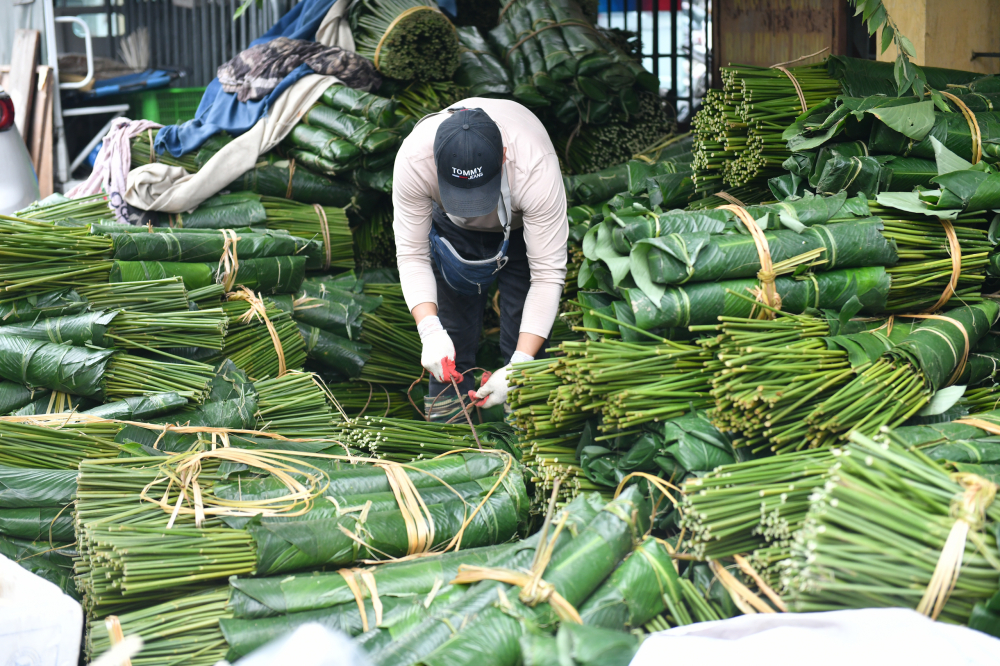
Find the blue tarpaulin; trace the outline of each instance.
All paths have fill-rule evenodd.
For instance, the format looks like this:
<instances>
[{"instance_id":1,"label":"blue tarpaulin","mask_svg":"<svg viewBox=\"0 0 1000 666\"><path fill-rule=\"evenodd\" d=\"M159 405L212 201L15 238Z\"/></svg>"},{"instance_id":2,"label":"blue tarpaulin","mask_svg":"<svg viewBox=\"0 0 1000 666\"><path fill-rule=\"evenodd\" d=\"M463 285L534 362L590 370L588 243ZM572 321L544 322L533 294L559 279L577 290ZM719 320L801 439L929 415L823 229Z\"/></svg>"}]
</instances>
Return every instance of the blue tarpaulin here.
<instances>
[{"instance_id":1,"label":"blue tarpaulin","mask_svg":"<svg viewBox=\"0 0 1000 666\"><path fill-rule=\"evenodd\" d=\"M83 98L90 99L131 92L167 87L176 74L170 71L148 69L142 72L95 81L92 90L81 94Z\"/></svg>"},{"instance_id":2,"label":"blue tarpaulin","mask_svg":"<svg viewBox=\"0 0 1000 666\"><path fill-rule=\"evenodd\" d=\"M301 65L286 76L274 90L262 99L243 103L238 101L236 93L224 93L217 77L209 84L203 96L194 119L178 125L166 126L157 133L155 143L156 153L168 152L176 158L195 151L210 137L222 131L235 136L243 133L255 125L270 109L274 102L290 86L313 71L307 65ZM268 32L253 42L251 46L266 42L280 36L291 39L314 40L319 25L336 0L303 0L278 21Z\"/></svg>"}]
</instances>

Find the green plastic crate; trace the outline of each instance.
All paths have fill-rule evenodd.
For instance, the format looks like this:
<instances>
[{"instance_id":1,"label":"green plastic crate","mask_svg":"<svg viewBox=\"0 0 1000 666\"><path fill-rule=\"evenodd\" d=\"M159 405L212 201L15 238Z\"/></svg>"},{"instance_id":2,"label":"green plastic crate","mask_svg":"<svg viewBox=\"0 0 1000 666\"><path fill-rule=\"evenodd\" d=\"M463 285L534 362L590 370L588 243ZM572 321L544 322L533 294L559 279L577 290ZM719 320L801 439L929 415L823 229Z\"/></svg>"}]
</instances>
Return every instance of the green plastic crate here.
<instances>
[{"instance_id":1,"label":"green plastic crate","mask_svg":"<svg viewBox=\"0 0 1000 666\"><path fill-rule=\"evenodd\" d=\"M132 119L145 119L165 125L177 124L194 118L205 89L203 86L196 88L168 88L131 93L127 96Z\"/></svg>"}]
</instances>

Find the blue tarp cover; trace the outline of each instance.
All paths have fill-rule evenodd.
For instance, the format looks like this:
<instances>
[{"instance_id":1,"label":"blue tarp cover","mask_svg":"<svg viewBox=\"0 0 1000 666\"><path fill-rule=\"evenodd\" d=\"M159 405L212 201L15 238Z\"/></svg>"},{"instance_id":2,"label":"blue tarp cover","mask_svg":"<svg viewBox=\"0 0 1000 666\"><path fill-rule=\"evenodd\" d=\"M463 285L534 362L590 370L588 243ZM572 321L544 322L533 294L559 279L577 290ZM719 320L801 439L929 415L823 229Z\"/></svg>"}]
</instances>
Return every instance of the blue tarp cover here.
<instances>
[{"instance_id":1,"label":"blue tarp cover","mask_svg":"<svg viewBox=\"0 0 1000 666\"><path fill-rule=\"evenodd\" d=\"M223 91L217 77L209 84L203 96L194 119L178 125L165 126L156 134L155 147L158 154L167 151L176 158L195 151L210 137L222 131L236 136L250 129L268 112L274 102L290 86L313 71L307 65L301 65L290 73L272 92L262 99L243 103L238 101L236 93L227 93ZM253 42L251 46L266 42L280 36L291 39L314 40L318 27L336 0L303 0L278 21L268 32Z\"/></svg>"}]
</instances>

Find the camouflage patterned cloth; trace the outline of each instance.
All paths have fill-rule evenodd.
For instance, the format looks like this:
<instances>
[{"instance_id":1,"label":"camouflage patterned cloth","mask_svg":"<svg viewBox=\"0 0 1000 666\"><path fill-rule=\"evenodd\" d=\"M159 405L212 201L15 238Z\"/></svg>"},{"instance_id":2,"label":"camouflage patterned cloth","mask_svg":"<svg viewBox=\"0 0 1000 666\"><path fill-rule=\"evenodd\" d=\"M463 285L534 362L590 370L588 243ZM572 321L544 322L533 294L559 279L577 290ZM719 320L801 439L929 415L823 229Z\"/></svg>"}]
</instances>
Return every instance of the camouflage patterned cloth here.
<instances>
[{"instance_id":1,"label":"camouflage patterned cloth","mask_svg":"<svg viewBox=\"0 0 1000 666\"><path fill-rule=\"evenodd\" d=\"M318 74L335 76L349 87L369 91L377 90L382 80L371 62L356 53L337 47L329 47L316 42L278 37L272 40L245 50L218 68L217 76L225 93L236 93L239 101L244 102L261 99L274 90L283 79L299 66L305 64Z\"/></svg>"}]
</instances>

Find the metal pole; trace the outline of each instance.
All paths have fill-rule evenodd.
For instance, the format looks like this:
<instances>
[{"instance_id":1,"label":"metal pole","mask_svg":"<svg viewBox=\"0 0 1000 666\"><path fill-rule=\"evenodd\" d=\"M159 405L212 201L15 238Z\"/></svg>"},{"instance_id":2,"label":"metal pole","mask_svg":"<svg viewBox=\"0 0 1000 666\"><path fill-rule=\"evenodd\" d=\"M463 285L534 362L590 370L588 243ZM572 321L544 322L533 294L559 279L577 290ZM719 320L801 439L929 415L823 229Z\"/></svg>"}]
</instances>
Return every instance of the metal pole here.
<instances>
[{"instance_id":1,"label":"metal pole","mask_svg":"<svg viewBox=\"0 0 1000 666\"><path fill-rule=\"evenodd\" d=\"M46 57L48 65L52 68L53 80L53 122L55 138L55 175L57 183L64 184L69 180L68 167L69 159L59 89L58 50L53 0L43 0L43 17L45 29Z\"/></svg>"},{"instance_id":2,"label":"metal pole","mask_svg":"<svg viewBox=\"0 0 1000 666\"><path fill-rule=\"evenodd\" d=\"M652 18L652 43L653 65L652 72L659 83L659 67L660 55L659 32L659 4L660 0L652 0L653 5Z\"/></svg>"},{"instance_id":3,"label":"metal pole","mask_svg":"<svg viewBox=\"0 0 1000 666\"><path fill-rule=\"evenodd\" d=\"M670 0L671 28L671 89L673 92L673 101L675 112L679 113L679 104L680 92L678 82L678 8L680 0Z\"/></svg>"},{"instance_id":4,"label":"metal pole","mask_svg":"<svg viewBox=\"0 0 1000 666\"><path fill-rule=\"evenodd\" d=\"M688 0L688 34L687 38L688 50L688 86L689 111L688 116L689 122L692 117L694 112L694 104L695 98L693 69L694 59L693 28L693 8L694 0Z\"/></svg>"}]
</instances>

